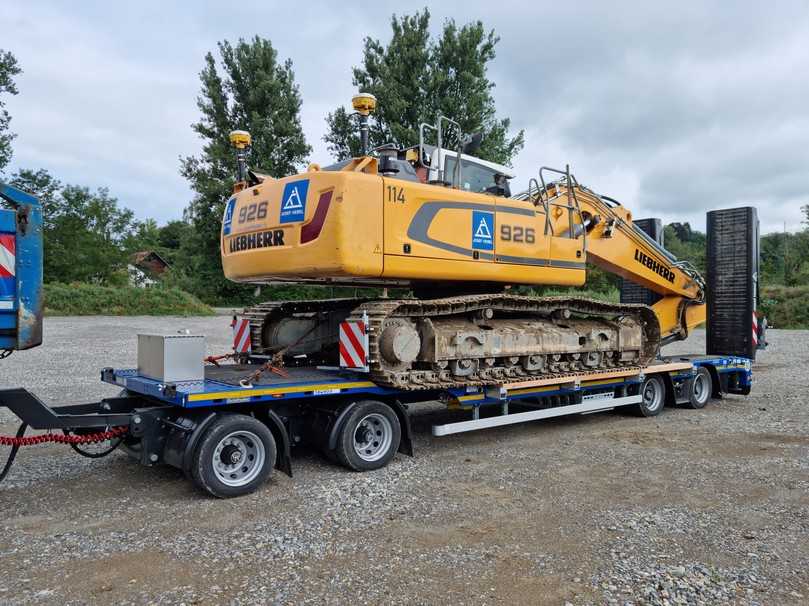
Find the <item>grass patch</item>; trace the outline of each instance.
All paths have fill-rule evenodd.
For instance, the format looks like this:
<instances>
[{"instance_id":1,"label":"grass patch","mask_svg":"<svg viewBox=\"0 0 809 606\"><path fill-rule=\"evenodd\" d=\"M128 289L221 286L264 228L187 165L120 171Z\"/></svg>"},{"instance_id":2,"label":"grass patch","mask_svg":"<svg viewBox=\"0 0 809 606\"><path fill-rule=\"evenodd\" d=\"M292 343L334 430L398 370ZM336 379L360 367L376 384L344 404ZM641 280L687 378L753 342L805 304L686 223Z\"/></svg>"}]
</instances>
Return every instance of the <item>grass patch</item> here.
<instances>
[{"instance_id":1,"label":"grass patch","mask_svg":"<svg viewBox=\"0 0 809 606\"><path fill-rule=\"evenodd\" d=\"M121 316L142 315L214 315L214 310L190 294L177 288L155 287L148 288L103 286L84 283L49 283L44 285L45 297L45 315L117 315Z\"/></svg>"}]
</instances>

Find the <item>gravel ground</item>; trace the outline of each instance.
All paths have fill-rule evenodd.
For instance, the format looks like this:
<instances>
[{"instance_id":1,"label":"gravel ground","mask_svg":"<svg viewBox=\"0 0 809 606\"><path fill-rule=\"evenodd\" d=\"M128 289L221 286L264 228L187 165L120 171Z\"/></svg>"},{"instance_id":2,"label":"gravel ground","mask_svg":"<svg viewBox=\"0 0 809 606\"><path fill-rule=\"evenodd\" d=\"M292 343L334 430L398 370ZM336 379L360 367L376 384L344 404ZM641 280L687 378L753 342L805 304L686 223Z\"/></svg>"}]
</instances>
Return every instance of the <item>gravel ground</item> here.
<instances>
[{"instance_id":1,"label":"gravel ground","mask_svg":"<svg viewBox=\"0 0 809 606\"><path fill-rule=\"evenodd\" d=\"M223 502L203 496L174 469L142 469L118 452L97 462L76 456L65 445L26 447L0 491L0 603L63 603L406 604L806 604L809 600L809 382L801 370L809 361L806 331L770 331L771 350L760 356L753 395L712 402L704 410L668 409L652 420L611 413L566 418L433 439L429 425L448 414L430 403L415 409L416 458L397 456L387 468L367 474L350 473L307 451L296 454L294 479L277 473L265 488L248 497ZM104 366L130 367L135 361L135 333L186 328L209 335L211 354L227 350L227 318L94 318L47 318L45 346L1 361L3 385L29 387L50 403L88 401L116 393L116 388L99 383L97 370ZM704 350L702 333L667 350L666 354ZM0 417L0 433L11 434L15 428L8 416Z\"/></svg>"}]
</instances>

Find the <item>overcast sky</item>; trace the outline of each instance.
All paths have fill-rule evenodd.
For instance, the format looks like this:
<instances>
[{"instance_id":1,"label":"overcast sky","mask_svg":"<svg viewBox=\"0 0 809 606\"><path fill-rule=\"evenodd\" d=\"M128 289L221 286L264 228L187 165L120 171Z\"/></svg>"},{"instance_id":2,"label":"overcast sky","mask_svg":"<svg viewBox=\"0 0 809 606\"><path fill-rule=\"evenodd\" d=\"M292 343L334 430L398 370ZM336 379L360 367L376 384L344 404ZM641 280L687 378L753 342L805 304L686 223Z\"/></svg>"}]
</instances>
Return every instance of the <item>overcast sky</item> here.
<instances>
[{"instance_id":1,"label":"overcast sky","mask_svg":"<svg viewBox=\"0 0 809 606\"><path fill-rule=\"evenodd\" d=\"M512 187L521 190L540 165L562 166L569 162L580 182L626 203L637 217L656 216L668 221L689 221L702 230L705 210L740 205L757 205L763 231L799 228L801 204L809 203L809 2L515 2L468 1L432 3L434 31L450 16L460 23L480 19L502 37L490 69L499 113L526 131L526 146L514 163L518 176ZM352 96L351 67L360 63L363 36L388 39L390 14L404 10L402 2L357 3L309 2L41 2L33 0L1 0L0 5L0 48L14 52L24 72L18 79L19 96L7 100L17 137L11 168L45 168L65 182L107 188L141 218L152 217L162 222L180 217L192 194L179 173L179 157L197 153L201 145L189 125L197 119L196 98L203 55L221 40L258 35L271 39L282 58L291 57L303 99L302 122L316 162L329 161L323 139L326 113Z\"/></svg>"}]
</instances>

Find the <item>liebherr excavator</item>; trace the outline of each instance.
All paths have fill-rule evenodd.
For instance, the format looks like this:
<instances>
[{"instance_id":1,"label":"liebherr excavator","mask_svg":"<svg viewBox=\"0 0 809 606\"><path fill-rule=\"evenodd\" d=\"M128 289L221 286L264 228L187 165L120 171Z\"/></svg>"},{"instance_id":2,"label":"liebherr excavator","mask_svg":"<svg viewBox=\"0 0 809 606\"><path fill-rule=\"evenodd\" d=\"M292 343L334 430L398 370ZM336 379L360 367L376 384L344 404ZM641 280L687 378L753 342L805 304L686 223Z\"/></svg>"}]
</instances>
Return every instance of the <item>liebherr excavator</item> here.
<instances>
[{"instance_id":1,"label":"liebherr excavator","mask_svg":"<svg viewBox=\"0 0 809 606\"><path fill-rule=\"evenodd\" d=\"M339 362L339 323L363 321L368 328L368 370L374 382L401 389L429 389L491 383L523 377L540 377L648 365L665 342L686 338L691 329L705 321L705 284L696 270L673 256L633 224L631 212L616 201L581 185L570 171L542 167L523 193L510 196L508 168L472 157L481 138L462 134L457 122L442 116L435 125L422 124L419 144L405 150L388 145L368 153L368 117L377 100L362 93L352 100L360 120L361 156L328 167L311 164L305 173L276 179L246 169L244 152L251 142L247 132L237 131L230 136L238 152L239 180L225 210L221 235L221 255L225 276L234 281L260 284L286 282L410 289L412 298L340 299L267 303L244 311L251 324L252 353L335 366ZM608 303L580 298L521 296L513 293L518 286L579 286L585 283L587 261L662 295L653 306ZM448 150L446 140L458 144Z\"/></svg>"}]
</instances>

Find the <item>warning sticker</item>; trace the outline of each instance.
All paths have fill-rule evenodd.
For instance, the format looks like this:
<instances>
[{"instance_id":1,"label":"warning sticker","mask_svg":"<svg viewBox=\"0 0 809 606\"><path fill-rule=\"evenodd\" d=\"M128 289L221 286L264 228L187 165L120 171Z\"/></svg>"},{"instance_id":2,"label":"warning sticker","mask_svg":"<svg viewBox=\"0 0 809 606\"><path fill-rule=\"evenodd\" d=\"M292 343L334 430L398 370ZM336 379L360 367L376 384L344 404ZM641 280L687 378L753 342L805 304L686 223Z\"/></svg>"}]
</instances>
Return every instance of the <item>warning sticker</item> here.
<instances>
[{"instance_id":1,"label":"warning sticker","mask_svg":"<svg viewBox=\"0 0 809 606\"><path fill-rule=\"evenodd\" d=\"M472 216L472 248L479 250L493 250L494 215L492 212L480 211L473 211Z\"/></svg>"},{"instance_id":2,"label":"warning sticker","mask_svg":"<svg viewBox=\"0 0 809 606\"><path fill-rule=\"evenodd\" d=\"M306 200L308 191L309 179L286 183L282 198L280 213L280 223L285 223L299 221L303 221L305 217Z\"/></svg>"}]
</instances>

